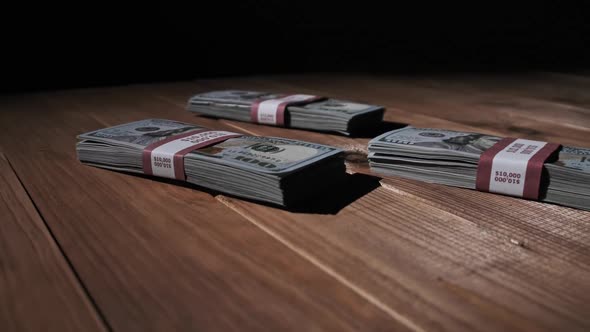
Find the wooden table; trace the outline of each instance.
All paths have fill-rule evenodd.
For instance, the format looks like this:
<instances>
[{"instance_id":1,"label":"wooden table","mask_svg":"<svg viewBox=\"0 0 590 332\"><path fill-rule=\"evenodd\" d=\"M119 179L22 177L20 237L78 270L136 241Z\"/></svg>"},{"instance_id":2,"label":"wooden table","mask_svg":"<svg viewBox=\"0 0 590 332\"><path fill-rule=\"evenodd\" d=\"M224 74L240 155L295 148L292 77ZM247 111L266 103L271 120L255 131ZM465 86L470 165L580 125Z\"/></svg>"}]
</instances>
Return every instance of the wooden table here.
<instances>
[{"instance_id":1,"label":"wooden table","mask_svg":"<svg viewBox=\"0 0 590 332\"><path fill-rule=\"evenodd\" d=\"M0 331L441 331L590 331L590 212L495 195L371 174L366 159L368 138L355 138L198 117L184 110L188 97L202 91L231 88L319 94L385 105L387 122L516 136L590 147L590 76L550 73L505 76L377 77L362 75L309 75L240 78L33 93L0 97ZM75 154L76 134L149 117L167 118L257 135L281 136L335 145L346 149L349 171L356 174L351 189L358 197L333 211L291 212L169 183L80 165Z\"/></svg>"}]
</instances>

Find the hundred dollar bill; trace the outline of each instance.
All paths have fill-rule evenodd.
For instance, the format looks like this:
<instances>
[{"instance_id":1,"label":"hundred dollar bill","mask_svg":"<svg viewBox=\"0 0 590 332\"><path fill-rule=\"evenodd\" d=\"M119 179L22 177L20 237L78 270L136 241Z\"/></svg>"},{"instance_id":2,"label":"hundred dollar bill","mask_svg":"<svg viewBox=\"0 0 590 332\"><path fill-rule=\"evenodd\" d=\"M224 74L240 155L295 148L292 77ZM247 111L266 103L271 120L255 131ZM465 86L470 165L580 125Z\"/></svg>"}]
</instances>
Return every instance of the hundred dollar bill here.
<instances>
[{"instance_id":1,"label":"hundred dollar bill","mask_svg":"<svg viewBox=\"0 0 590 332\"><path fill-rule=\"evenodd\" d=\"M233 90L224 90L198 94L189 99L186 107L189 111L212 117L231 119L241 121L283 126L288 127L322 131L331 131L349 135L377 126L382 122L384 107L343 100L326 98L308 95L286 95L266 92ZM269 113L270 120L260 119L259 115L263 110ZM283 111L280 106L282 101L288 101Z\"/></svg>"},{"instance_id":2,"label":"hundred dollar bill","mask_svg":"<svg viewBox=\"0 0 590 332\"><path fill-rule=\"evenodd\" d=\"M422 181L475 189L478 165L481 155L503 140L503 138L491 135L427 128L415 128L410 126L389 132L375 138L369 142L369 160L371 168L378 173L404 177ZM590 210L590 149L574 147L563 146L554 157L544 163L547 184L539 200L583 209Z\"/></svg>"},{"instance_id":3,"label":"hundred dollar bill","mask_svg":"<svg viewBox=\"0 0 590 332\"><path fill-rule=\"evenodd\" d=\"M122 171L157 175L158 172L208 188L233 195L272 203L285 206L314 196L318 188L331 185L341 180L345 173L344 161L339 157L341 150L333 147L320 144L274 137L259 137L219 131L212 131L199 126L175 121L159 119L147 119L85 133L78 136L79 141L76 147L79 160L88 165ZM182 169L180 176L176 170ZM153 153L162 153L154 157ZM175 164L179 160L182 165Z\"/></svg>"}]
</instances>

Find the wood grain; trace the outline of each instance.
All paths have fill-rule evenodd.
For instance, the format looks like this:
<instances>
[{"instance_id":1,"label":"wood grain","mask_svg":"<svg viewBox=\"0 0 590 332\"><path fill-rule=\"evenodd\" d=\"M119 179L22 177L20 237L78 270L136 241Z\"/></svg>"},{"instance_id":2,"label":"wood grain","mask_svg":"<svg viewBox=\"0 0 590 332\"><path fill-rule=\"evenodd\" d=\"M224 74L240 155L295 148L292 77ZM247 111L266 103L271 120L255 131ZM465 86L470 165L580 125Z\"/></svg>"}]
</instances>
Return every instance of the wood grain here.
<instances>
[{"instance_id":1,"label":"wood grain","mask_svg":"<svg viewBox=\"0 0 590 332\"><path fill-rule=\"evenodd\" d=\"M349 138L344 136L199 117L184 110L189 96L202 91L233 88L321 94L388 106L385 118L391 122L550 140L580 146L590 146L584 91L590 84L585 78L543 73L524 77L375 77L363 75L302 75L221 79L58 92L28 96L27 100L4 98L1 104L12 112L0 115L0 137L15 137L26 130L32 134L25 140L0 145L12 158L15 168L85 284L113 330L201 329L373 330L454 331L587 331L590 327L587 304L590 300L590 213L548 204L372 174L366 162L366 146L370 137ZM188 187L81 166L75 160L73 146L75 133L149 117L161 117L202 124L211 128L300 139L339 146L347 150L349 171L354 174L348 189L356 199L335 212L289 211L195 190Z\"/></svg>"},{"instance_id":2,"label":"wood grain","mask_svg":"<svg viewBox=\"0 0 590 332\"><path fill-rule=\"evenodd\" d=\"M4 155L0 152L0 327L0 331L103 331L107 330L55 243Z\"/></svg>"},{"instance_id":3,"label":"wood grain","mask_svg":"<svg viewBox=\"0 0 590 332\"><path fill-rule=\"evenodd\" d=\"M484 76L468 75L463 75L450 78L445 76L433 77L426 79L417 77L416 84L443 85L449 88L466 91L471 91L475 90L512 97L526 98L532 101L543 101L559 110L561 108L570 108L576 111L582 111L590 108L590 97L587 93L588 84L590 84L590 77L583 75L546 72L542 73L527 73L521 74L516 77L508 77L500 75L488 75Z\"/></svg>"},{"instance_id":4,"label":"wood grain","mask_svg":"<svg viewBox=\"0 0 590 332\"><path fill-rule=\"evenodd\" d=\"M183 120L190 116L155 100L134 98L150 96L138 89L106 89L29 96L26 102L18 100L3 105L13 111L2 113L0 124L3 141L26 131L30 138L2 144L2 148L13 155L13 165L83 282L114 331L209 330L329 330L333 331L382 330L406 330L410 329L346 286L341 284L216 200L214 195L187 186L88 167L76 162L74 145L76 134L118 123L148 117L162 117ZM197 121L208 126L212 121Z\"/></svg>"},{"instance_id":5,"label":"wood grain","mask_svg":"<svg viewBox=\"0 0 590 332\"><path fill-rule=\"evenodd\" d=\"M406 83L410 87L416 87L438 91L444 93L461 94L466 102L487 109L493 108L495 114L510 119L517 126L521 118L531 119L532 118L541 123L547 123L581 131L588 131L590 124L588 104L584 97L588 82L573 80L567 75L545 74L545 79L539 76L528 75L520 76L516 79L509 79L497 76L479 77L468 76L461 79L437 78L427 79L416 79ZM586 88L582 86L586 82Z\"/></svg>"},{"instance_id":6,"label":"wood grain","mask_svg":"<svg viewBox=\"0 0 590 332\"><path fill-rule=\"evenodd\" d=\"M362 289L386 310L400 315L427 330L552 330L557 329L584 330L590 327L583 304L590 299L578 293L590 294L589 253L590 214L566 208L455 188L422 184L400 179L384 179L384 188L371 192L334 216L293 214L232 199L221 199L257 225L350 287ZM410 122L418 126L429 126L494 133L499 135L520 134L524 129L501 125L495 118L503 113L491 106L487 115L474 127L457 114L467 114L465 97L447 89L422 94L423 101L404 97L408 109L415 109L427 115L412 116ZM344 98L355 94L353 87L333 78L306 78L266 80L230 81L217 80L198 83L200 89L204 85L212 89L234 88L317 93ZM317 141L342 147L351 151L362 151L368 139L356 139L242 123L234 124L258 135L276 135ZM415 88L414 96L425 91L415 82L396 91L400 83L376 82L378 87L392 90L394 97L376 96L362 87L374 88L374 79L356 78L350 82L367 81L361 87L361 95L378 97L371 102L389 105L397 104L397 97ZM587 146L588 140L566 126L557 122L549 133L544 126L539 132L526 131L527 137L548 139L560 137L571 143ZM179 106L190 94L191 87L176 86L176 91L159 91ZM511 112L527 119L526 125L536 129L539 122L534 113L521 112L516 106ZM486 94L470 91L473 100L493 98ZM360 162L354 170L371 174L364 163ZM457 109L448 110L439 106L444 95L447 103ZM503 100L515 100L509 95L502 95ZM429 111L438 111L438 119ZM392 118L390 109L385 118ZM400 113L394 108L395 115L412 113Z\"/></svg>"},{"instance_id":7,"label":"wood grain","mask_svg":"<svg viewBox=\"0 0 590 332\"><path fill-rule=\"evenodd\" d=\"M386 188L382 188L368 194L334 216L296 215L232 199L228 201L231 206L277 238L309 256L318 264L347 282L368 292L391 311L399 312L426 330L563 330L583 330L589 327L584 303L588 301L590 278L587 241L589 214L557 207L554 215L547 215L547 206L542 204L535 212L528 203L508 198L489 198L481 203L491 207L508 206L516 212L506 215L490 214L484 223L473 217L460 215L457 211L477 208L466 204L445 204L443 209L434 204L424 203L411 195ZM556 220L563 220L562 213L569 214L567 230L556 226ZM525 245L514 245L514 240Z\"/></svg>"}]
</instances>

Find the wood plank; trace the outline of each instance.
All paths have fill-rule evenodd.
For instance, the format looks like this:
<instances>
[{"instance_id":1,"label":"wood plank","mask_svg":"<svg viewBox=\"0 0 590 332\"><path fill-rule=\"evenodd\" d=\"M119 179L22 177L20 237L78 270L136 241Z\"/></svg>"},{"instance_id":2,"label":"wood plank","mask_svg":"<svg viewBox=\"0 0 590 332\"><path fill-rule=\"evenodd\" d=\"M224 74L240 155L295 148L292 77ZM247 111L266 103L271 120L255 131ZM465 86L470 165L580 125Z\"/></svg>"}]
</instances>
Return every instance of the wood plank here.
<instances>
[{"instance_id":1,"label":"wood plank","mask_svg":"<svg viewBox=\"0 0 590 332\"><path fill-rule=\"evenodd\" d=\"M335 215L293 214L224 197L225 202L281 241L286 243L347 282L365 290L392 311L400 312L425 329L476 330L586 330L590 325L584 303L590 300L590 258L588 240L589 213L537 203L534 210L530 202L502 197L489 197L479 205L489 204L490 208L481 214L459 213L477 208L459 200L472 193L463 191L453 196L453 201L433 204L417 199L415 193L428 190L415 188L409 193L382 187L367 194ZM492 211L499 206L510 206L510 212L501 214ZM478 220L486 212L487 219Z\"/></svg>"},{"instance_id":2,"label":"wood plank","mask_svg":"<svg viewBox=\"0 0 590 332\"><path fill-rule=\"evenodd\" d=\"M470 103L496 108L498 113L509 116L516 114L521 117L533 118L537 121L588 132L590 125L590 109L587 102L584 98L590 86L590 80L573 79L569 76L546 73L539 73L535 75L495 76L479 76L437 77L429 79L415 79L406 83L410 86L418 86L422 88L458 93L470 99Z\"/></svg>"},{"instance_id":3,"label":"wood plank","mask_svg":"<svg viewBox=\"0 0 590 332\"><path fill-rule=\"evenodd\" d=\"M483 202L478 205L468 199L474 192L451 187L441 196L431 196L438 188L403 180L387 181L385 186L365 193L363 197L334 214L294 213L220 196L214 198L231 208L288 248L298 254L297 258L309 263L407 327L418 330L587 330L590 325L583 305L588 302L588 214L575 210L482 193L476 197ZM244 128L256 134L280 133L283 137L312 137L308 132L244 124L231 121L216 121L186 114L181 105L187 100L178 96L197 90L218 86L223 88L260 86L283 92L283 84L306 87L310 91L332 91L343 98L353 92L349 84L342 85L337 79L310 77L289 77L284 79L228 80L200 82L185 87L184 82L170 89L159 86L138 86L127 89L110 89L106 97L99 90L94 94L63 95L50 107L68 109L56 119L66 124L44 123L49 133L73 132L74 123L90 127L98 122L109 124L141 117L174 114L172 118L199 123L203 121L219 128ZM362 146L367 138L351 139L338 136L313 133L313 140L331 144ZM134 190L144 190L122 174L120 178L94 178L103 188L114 180ZM429 110L420 114L422 121L446 121L444 112L439 114ZM379 178L356 176L356 187L369 187ZM365 88L355 90L354 95L372 102L375 96ZM393 102L385 93L390 83L381 83L380 100ZM467 125L453 110L452 121L459 129ZM66 169L72 166L66 161L51 161L50 165ZM512 210L500 214L492 208L509 205ZM491 208L482 210L485 216L472 211L489 203ZM52 144L43 145L41 138L41 152L51 152ZM61 134L61 146L70 141L69 134ZM545 133L544 128L537 134L547 138L555 132ZM90 111L93 121L81 115L82 111ZM70 200L74 190L59 200ZM481 125L490 131L498 124L493 122L491 126ZM76 171L77 176L87 176L88 172ZM371 80L365 77L364 85L371 85ZM40 166L28 166L35 173ZM142 102L132 102L143 96Z\"/></svg>"},{"instance_id":4,"label":"wood plank","mask_svg":"<svg viewBox=\"0 0 590 332\"><path fill-rule=\"evenodd\" d=\"M76 134L118 123L148 117L162 117L186 121L191 116L156 100L134 98L146 94L118 88L55 93L51 95L31 95L25 101L18 99L4 103L3 108L12 110L0 115L1 142L6 142L26 131L29 135L27 140L12 140L10 144L0 144L5 151L14 155L12 162L63 248L114 331L188 330L333 330L337 331L362 330L409 330L412 326L378 307L363 294L342 284L216 200L215 196L190 186L177 185L81 165L75 158L74 142ZM195 122L210 126L215 120L201 119Z\"/></svg>"},{"instance_id":5,"label":"wood plank","mask_svg":"<svg viewBox=\"0 0 590 332\"><path fill-rule=\"evenodd\" d=\"M444 84L451 88L470 89L478 89L482 91L526 98L528 99L545 101L555 106L557 112L561 108L574 108L580 111L588 111L590 108L590 97L587 92L590 85L590 78L586 75L581 75L547 72L542 72L538 73L527 73L515 75L488 75L484 76L478 75L461 75L450 78L445 76L433 77L428 80L431 84ZM417 81L423 83L427 83L423 80L418 79Z\"/></svg>"},{"instance_id":6,"label":"wood plank","mask_svg":"<svg viewBox=\"0 0 590 332\"><path fill-rule=\"evenodd\" d=\"M4 155L0 153L0 236L0 331L106 331L106 328L66 261Z\"/></svg>"},{"instance_id":7,"label":"wood plank","mask_svg":"<svg viewBox=\"0 0 590 332\"><path fill-rule=\"evenodd\" d=\"M544 203L523 200L471 190L407 180L392 177L380 180L386 188L402 195L411 196L421 202L446 211L451 206L454 215L471 220L481 228L492 231L506 239L511 243L525 248L543 256L565 261L586 270L590 269L590 246L588 242L590 238L590 212ZM523 222L513 222L520 218ZM493 228L488 227L493 224Z\"/></svg>"},{"instance_id":8,"label":"wood plank","mask_svg":"<svg viewBox=\"0 0 590 332\"><path fill-rule=\"evenodd\" d=\"M436 192L440 188L398 179L394 183L386 182L386 187L374 190L333 216L289 213L228 198L219 198L263 229L344 282L366 290L388 310L401 313L425 329L474 330L585 330L590 326L584 307L590 293L588 237L589 216L587 212L483 193L474 196L472 191L449 187L440 195L421 197ZM283 79L224 80L200 81L195 85L212 89L235 88L293 92L328 92L342 99L352 95L352 87L327 78L320 80L306 76L287 79L296 82L292 91L279 84ZM253 133L269 135L281 132L281 136L314 140L343 147L363 144L363 139L354 139L240 123L234 124ZM461 106L451 113L455 129L506 134L517 133L523 129L503 127L496 122L471 127L460 117L469 114L467 107ZM193 87L179 87L180 92L160 91L181 108ZM395 99L356 90L356 94L371 102L393 104ZM426 108L437 105L435 99L444 97L455 102L458 93L445 92L429 93ZM556 135L556 129L549 132L545 126L531 136L539 138L550 138ZM563 137L571 142L585 145L584 139L565 133ZM435 113L424 112L430 116L418 120L436 123ZM447 112L441 112L439 123L446 124ZM400 83L378 82L383 88ZM372 80L365 78L364 86L372 86ZM501 206L509 206L511 210L498 212ZM411 108L418 109L419 104L413 99ZM475 197L482 202L475 205L471 197ZM464 100L459 99L455 104L463 106Z\"/></svg>"}]
</instances>

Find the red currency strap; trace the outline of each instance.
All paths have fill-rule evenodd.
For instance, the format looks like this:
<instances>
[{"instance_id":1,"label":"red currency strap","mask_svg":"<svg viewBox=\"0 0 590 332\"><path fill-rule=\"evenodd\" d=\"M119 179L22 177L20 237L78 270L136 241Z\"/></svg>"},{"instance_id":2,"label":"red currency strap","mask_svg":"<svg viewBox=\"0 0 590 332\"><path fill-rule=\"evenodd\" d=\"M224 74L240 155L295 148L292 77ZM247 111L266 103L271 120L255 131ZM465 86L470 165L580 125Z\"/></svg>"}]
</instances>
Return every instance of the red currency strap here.
<instances>
[{"instance_id":1,"label":"red currency strap","mask_svg":"<svg viewBox=\"0 0 590 332\"><path fill-rule=\"evenodd\" d=\"M325 97L299 94L295 94L293 95L288 95L273 99L260 99L253 102L251 109L251 122L256 123L280 126L285 126L285 111L288 106L302 105L326 99Z\"/></svg>"},{"instance_id":2,"label":"red currency strap","mask_svg":"<svg viewBox=\"0 0 590 332\"><path fill-rule=\"evenodd\" d=\"M192 151L224 141L228 139L243 136L240 134L222 131L217 131L206 129L196 129L184 133L168 137L165 139L151 144L145 147L142 154L143 174L172 178L180 180L186 180L186 175L184 169L184 156ZM164 153L164 157L160 156Z\"/></svg>"},{"instance_id":3,"label":"red currency strap","mask_svg":"<svg viewBox=\"0 0 590 332\"><path fill-rule=\"evenodd\" d=\"M504 138L483 153L480 157L478 164L476 182L476 189L480 191L494 192L527 198L528 199L538 200L540 192L541 180L543 167L548 158L552 155L562 146L558 144L512 138ZM500 173L499 176L492 174L495 165L498 169L495 170ZM513 169L515 172L505 171L501 171L505 169ZM526 155L528 151L533 151L530 155ZM498 160L499 154L504 160ZM512 153L514 159L509 159ZM524 172L519 172L520 169L524 169ZM502 170L498 170L503 166Z\"/></svg>"}]
</instances>

